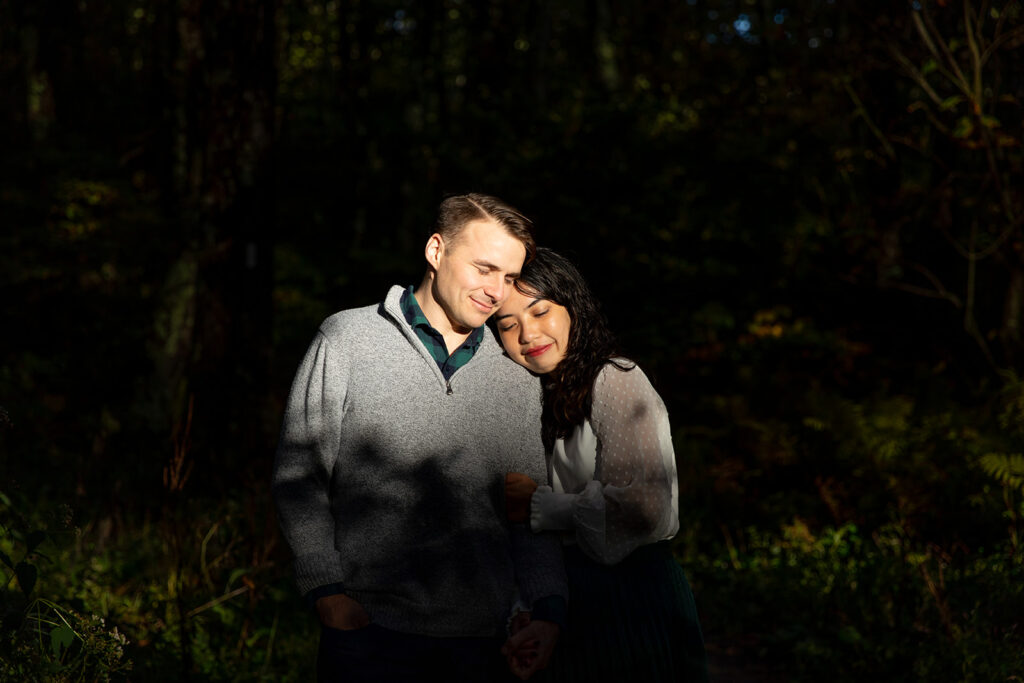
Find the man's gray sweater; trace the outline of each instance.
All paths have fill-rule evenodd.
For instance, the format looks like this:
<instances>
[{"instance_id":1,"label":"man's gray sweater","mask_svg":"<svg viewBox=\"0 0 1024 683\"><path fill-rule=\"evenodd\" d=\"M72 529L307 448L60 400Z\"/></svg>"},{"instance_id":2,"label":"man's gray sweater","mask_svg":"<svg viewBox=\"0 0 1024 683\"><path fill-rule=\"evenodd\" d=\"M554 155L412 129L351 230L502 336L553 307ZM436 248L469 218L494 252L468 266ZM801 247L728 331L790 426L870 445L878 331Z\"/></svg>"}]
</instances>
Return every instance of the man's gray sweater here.
<instances>
[{"instance_id":1,"label":"man's gray sweater","mask_svg":"<svg viewBox=\"0 0 1024 683\"><path fill-rule=\"evenodd\" d=\"M273 473L273 489L283 532L293 552L299 590L305 593L321 585L344 583L345 592L363 605L373 623L398 631L438 636L491 636L497 633L518 593L527 604L544 596L567 596L560 546L554 536L532 534L525 528L504 523L503 482L506 471L525 472L538 481L546 481L544 451L540 436L540 389L537 379L506 357L487 330L474 357L447 380L405 319L399 305L402 287L394 286L383 304L339 312L323 322L295 377L288 401Z\"/></svg>"}]
</instances>

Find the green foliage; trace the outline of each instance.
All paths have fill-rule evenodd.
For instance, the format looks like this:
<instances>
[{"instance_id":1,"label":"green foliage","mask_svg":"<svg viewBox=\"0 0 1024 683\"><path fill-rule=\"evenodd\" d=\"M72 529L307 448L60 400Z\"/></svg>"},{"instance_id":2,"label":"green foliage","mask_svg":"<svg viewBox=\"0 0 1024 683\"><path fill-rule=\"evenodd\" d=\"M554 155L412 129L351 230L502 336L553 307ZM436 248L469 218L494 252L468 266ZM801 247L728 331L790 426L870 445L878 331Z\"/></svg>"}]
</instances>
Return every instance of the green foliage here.
<instances>
[{"instance_id":1,"label":"green foliage","mask_svg":"<svg viewBox=\"0 0 1024 683\"><path fill-rule=\"evenodd\" d=\"M7 493L0 491L0 562L3 566L0 570L7 572L8 579L4 583L4 591L9 590L10 584L16 580L23 598L27 600L33 594L39 574L38 562L50 560L38 549L48 539L46 530L37 526L38 521L26 519Z\"/></svg>"},{"instance_id":2,"label":"green foliage","mask_svg":"<svg viewBox=\"0 0 1024 683\"><path fill-rule=\"evenodd\" d=\"M1017 453L1012 454L998 453L990 453L980 457L979 464L986 473L1002 484L1019 490L1024 494L1024 455Z\"/></svg>"},{"instance_id":3,"label":"green foliage","mask_svg":"<svg viewBox=\"0 0 1024 683\"><path fill-rule=\"evenodd\" d=\"M0 679L12 680L59 682L84 680L107 681L118 678L132 667L125 655L126 638L117 628L107 629L102 618L95 615L85 615L51 600L37 596L41 586L51 582L61 566L40 549L44 544L53 547L52 538L59 535L68 524L65 510L47 520L26 513L24 501L0 491L0 561L12 575L0 590L0 603L4 608L0 618ZM12 594L10 584L16 578L21 594Z\"/></svg>"},{"instance_id":4,"label":"green foliage","mask_svg":"<svg viewBox=\"0 0 1024 683\"><path fill-rule=\"evenodd\" d=\"M749 528L731 559L701 555L687 566L697 581L704 625L720 643L747 639L757 633L755 652L770 668L790 672L794 681L926 680L931 681L1001 681L1024 670L1024 642L1016 620L1024 608L1024 558L1019 551L1004 547L966 557L951 558L908 536L898 525L887 525L866 535L856 526L827 527L814 534L800 519L772 533ZM716 607L728 604L729 609L719 613Z\"/></svg>"},{"instance_id":5,"label":"green foliage","mask_svg":"<svg viewBox=\"0 0 1024 683\"><path fill-rule=\"evenodd\" d=\"M98 541L95 529L48 535L64 541L46 541L48 556L42 556L37 543L22 562L41 567L31 590L0 590L4 612L0 629L0 679L54 682L80 680L124 680L129 674L148 681L179 680L185 675L213 681L307 681L312 674L318 630L315 619L295 592L289 571L277 568L269 558L253 564L253 558L270 551L273 545L254 548L242 533L245 520L231 503L218 510L208 506L190 513L180 561L168 563L176 551L168 544L170 528L159 531L144 525L111 544ZM0 543L5 559L22 555L29 546L8 525ZM28 517L25 521L38 524L47 520Z\"/></svg>"},{"instance_id":6,"label":"green foliage","mask_svg":"<svg viewBox=\"0 0 1024 683\"><path fill-rule=\"evenodd\" d=\"M1024 437L1024 384L1014 371L1003 372L1002 408L997 419L1001 429L1016 438L1015 444L1020 444ZM978 466L989 476L1001 484L1024 494L1024 454L991 452L983 454L978 460Z\"/></svg>"},{"instance_id":7,"label":"green foliage","mask_svg":"<svg viewBox=\"0 0 1024 683\"><path fill-rule=\"evenodd\" d=\"M1019 384L1007 382L1001 396L968 402L954 397L939 371L922 367L901 383L896 373L884 374L886 386L857 387L842 372L871 364L850 340L817 332L812 321L797 322L790 311L779 307L755 312L742 337L720 332L717 340L736 368L752 367L734 393L700 397L701 417L675 434L681 479L682 557L694 583L714 661L725 652L742 652L747 668L802 681L908 680L963 681L1009 680L1024 669L1024 645L1016 616L1024 611L1024 558L1019 541L1024 503L995 484L984 464L997 462L990 454L1021 449ZM820 358L837 375L837 383L814 373ZM769 381L757 374L774 372Z\"/></svg>"},{"instance_id":8,"label":"green foliage","mask_svg":"<svg viewBox=\"0 0 1024 683\"><path fill-rule=\"evenodd\" d=\"M117 628L107 629L103 619L95 615L85 616L46 599L35 599L29 605L19 626L12 631L3 630L0 634L0 676L7 680L40 681L59 683L75 681L102 681L121 680L133 668L125 653L127 639Z\"/></svg>"}]
</instances>

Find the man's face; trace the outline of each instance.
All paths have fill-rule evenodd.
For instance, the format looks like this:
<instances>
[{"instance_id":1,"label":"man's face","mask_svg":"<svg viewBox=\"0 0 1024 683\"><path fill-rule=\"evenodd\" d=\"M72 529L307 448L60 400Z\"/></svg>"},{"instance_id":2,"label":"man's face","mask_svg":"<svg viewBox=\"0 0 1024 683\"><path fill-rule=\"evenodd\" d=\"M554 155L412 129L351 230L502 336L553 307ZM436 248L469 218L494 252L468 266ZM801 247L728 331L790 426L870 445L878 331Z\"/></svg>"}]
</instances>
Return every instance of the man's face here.
<instances>
[{"instance_id":1,"label":"man's face","mask_svg":"<svg viewBox=\"0 0 1024 683\"><path fill-rule=\"evenodd\" d=\"M467 224L452 243L442 243L433 262L436 274L432 295L446 314L454 330L466 332L484 324L489 316L504 302L511 292L513 280L518 277L526 256L525 245L498 224L488 220L477 220ZM428 260L430 255L428 244Z\"/></svg>"}]
</instances>

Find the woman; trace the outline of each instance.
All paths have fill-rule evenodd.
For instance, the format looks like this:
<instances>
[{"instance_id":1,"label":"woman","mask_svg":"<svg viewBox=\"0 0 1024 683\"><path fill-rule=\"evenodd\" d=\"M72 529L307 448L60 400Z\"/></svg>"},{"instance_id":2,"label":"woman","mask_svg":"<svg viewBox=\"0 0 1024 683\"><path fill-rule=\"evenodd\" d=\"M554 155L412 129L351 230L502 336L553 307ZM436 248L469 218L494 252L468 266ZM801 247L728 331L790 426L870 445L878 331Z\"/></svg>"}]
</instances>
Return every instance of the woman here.
<instances>
[{"instance_id":1,"label":"woman","mask_svg":"<svg viewBox=\"0 0 1024 683\"><path fill-rule=\"evenodd\" d=\"M536 258L524 268L512 294L495 315L492 322L509 357L542 377L543 397L542 435L547 449L550 486L540 486L521 473L509 473L506 480L506 503L510 521L528 521L533 532L556 530L563 534L570 593L569 623L548 666L538 677L555 681L707 681L703 641L691 590L667 543L678 531L678 495L674 457L666 408L639 366L616 355L613 338L594 298L578 271L568 260L547 249L539 249ZM518 659L510 656L510 665L517 674L528 668L529 656L524 647Z\"/></svg>"}]
</instances>

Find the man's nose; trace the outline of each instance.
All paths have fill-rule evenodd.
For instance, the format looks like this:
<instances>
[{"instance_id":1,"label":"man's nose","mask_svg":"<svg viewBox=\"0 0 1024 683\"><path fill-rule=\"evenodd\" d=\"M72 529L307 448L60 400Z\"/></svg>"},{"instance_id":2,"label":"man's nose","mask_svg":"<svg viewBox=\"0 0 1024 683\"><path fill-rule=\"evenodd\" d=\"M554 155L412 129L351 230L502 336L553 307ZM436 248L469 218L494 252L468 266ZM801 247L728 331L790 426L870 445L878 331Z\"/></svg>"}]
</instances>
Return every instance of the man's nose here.
<instances>
[{"instance_id":1,"label":"man's nose","mask_svg":"<svg viewBox=\"0 0 1024 683\"><path fill-rule=\"evenodd\" d=\"M494 301L496 305L504 301L507 285L504 276L500 273L496 273L495 278L488 281L484 288L484 293Z\"/></svg>"}]
</instances>

